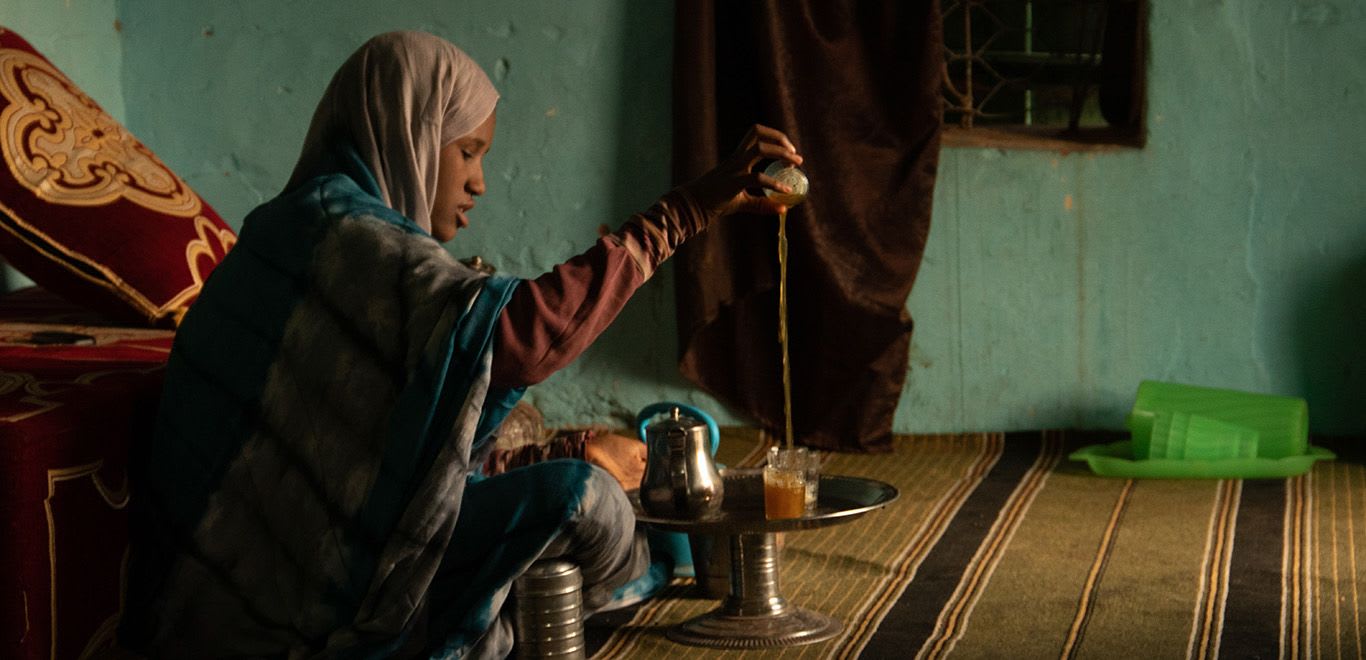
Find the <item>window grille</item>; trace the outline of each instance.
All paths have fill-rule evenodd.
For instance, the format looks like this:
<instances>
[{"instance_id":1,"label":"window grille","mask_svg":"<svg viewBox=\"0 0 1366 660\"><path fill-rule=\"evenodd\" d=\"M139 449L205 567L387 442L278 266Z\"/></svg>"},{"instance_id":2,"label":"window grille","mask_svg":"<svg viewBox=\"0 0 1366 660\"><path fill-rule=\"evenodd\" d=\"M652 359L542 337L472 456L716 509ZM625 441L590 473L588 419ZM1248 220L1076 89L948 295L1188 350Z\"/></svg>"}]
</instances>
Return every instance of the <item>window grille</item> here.
<instances>
[{"instance_id":1,"label":"window grille","mask_svg":"<svg viewBox=\"0 0 1366 660\"><path fill-rule=\"evenodd\" d=\"M1141 143L1146 34L1146 3L1142 0L946 0L944 6L945 63L943 70L944 122L952 134L983 130L1091 142L1130 144Z\"/></svg>"}]
</instances>

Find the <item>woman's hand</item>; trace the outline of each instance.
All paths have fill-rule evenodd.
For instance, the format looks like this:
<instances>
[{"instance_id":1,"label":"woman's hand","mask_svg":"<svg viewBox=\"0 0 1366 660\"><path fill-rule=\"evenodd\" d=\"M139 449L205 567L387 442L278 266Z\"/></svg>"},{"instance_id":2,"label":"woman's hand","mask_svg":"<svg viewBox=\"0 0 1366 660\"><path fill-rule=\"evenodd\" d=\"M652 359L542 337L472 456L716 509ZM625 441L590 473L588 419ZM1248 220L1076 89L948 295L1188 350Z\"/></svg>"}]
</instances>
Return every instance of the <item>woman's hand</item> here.
<instances>
[{"instance_id":1,"label":"woman's hand","mask_svg":"<svg viewBox=\"0 0 1366 660\"><path fill-rule=\"evenodd\" d=\"M585 443L584 456L587 461L604 469L622 485L623 489L628 491L638 489L644 474L647 453L645 444L638 439L624 436L600 432L593 435Z\"/></svg>"},{"instance_id":2,"label":"woman's hand","mask_svg":"<svg viewBox=\"0 0 1366 660\"><path fill-rule=\"evenodd\" d=\"M762 173L751 171L757 163L765 159L782 160L798 166L803 160L786 135L776 129L756 124L749 130L733 154L713 169L681 188L713 218L738 213L775 214L784 211L787 207L755 190L772 189L782 193L791 192L789 187Z\"/></svg>"}]
</instances>

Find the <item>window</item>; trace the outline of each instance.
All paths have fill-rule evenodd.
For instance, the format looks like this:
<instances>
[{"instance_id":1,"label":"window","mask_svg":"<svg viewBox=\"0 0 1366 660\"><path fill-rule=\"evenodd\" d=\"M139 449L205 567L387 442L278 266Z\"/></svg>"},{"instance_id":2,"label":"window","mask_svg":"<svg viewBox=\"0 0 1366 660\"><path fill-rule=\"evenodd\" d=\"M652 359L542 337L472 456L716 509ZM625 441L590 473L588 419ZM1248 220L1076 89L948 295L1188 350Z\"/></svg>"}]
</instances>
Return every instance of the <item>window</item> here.
<instances>
[{"instance_id":1,"label":"window","mask_svg":"<svg viewBox=\"0 0 1366 660\"><path fill-rule=\"evenodd\" d=\"M945 66L943 73L945 144L964 146L1014 146L1071 150L1109 146L1141 146L1144 138L1144 95L1147 4L1145 0L945 0L944 9Z\"/></svg>"}]
</instances>

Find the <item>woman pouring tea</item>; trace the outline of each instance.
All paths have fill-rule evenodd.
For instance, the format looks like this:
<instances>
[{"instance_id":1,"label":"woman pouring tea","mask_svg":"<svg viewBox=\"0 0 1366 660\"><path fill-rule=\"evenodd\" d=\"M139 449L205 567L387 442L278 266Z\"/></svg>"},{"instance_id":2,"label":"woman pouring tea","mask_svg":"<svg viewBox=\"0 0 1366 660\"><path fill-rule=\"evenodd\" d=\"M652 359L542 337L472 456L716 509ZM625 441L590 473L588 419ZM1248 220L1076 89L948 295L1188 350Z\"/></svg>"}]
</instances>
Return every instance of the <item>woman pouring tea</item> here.
<instances>
[{"instance_id":1,"label":"woman pouring tea","mask_svg":"<svg viewBox=\"0 0 1366 660\"><path fill-rule=\"evenodd\" d=\"M604 433L529 466L483 470L498 425L525 390L569 363L600 335L630 297L685 240L730 214L783 211L763 190L791 191L753 166L767 158L800 164L801 156L782 132L756 125L726 161L700 178L674 190L578 255L531 280L486 274L460 264L442 247L473 220L476 200L485 193L484 159L493 145L498 95L481 67L455 46L428 33L398 32L373 37L340 66L318 105L293 174L281 193L246 216L238 244L209 278L181 325L171 354L156 432L136 473L133 550L121 642L153 657L459 655L500 658L511 649L511 622L504 606L512 582L536 559L562 556L581 567L585 610L602 608L617 588L642 574L650 558L623 488L639 482L643 444Z\"/></svg>"}]
</instances>

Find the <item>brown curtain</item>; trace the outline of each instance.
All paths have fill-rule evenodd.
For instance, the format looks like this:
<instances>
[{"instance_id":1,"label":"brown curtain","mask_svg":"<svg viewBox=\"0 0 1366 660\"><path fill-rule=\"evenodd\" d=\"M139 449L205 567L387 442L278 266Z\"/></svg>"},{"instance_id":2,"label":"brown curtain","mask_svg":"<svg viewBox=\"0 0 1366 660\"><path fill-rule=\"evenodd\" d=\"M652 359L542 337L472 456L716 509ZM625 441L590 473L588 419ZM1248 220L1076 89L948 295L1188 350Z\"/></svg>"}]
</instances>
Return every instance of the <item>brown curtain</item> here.
<instances>
[{"instance_id":1,"label":"brown curtain","mask_svg":"<svg viewBox=\"0 0 1366 660\"><path fill-rule=\"evenodd\" d=\"M731 151L751 124L762 123L786 131L802 153L811 183L810 198L789 214L789 328L794 427L799 443L825 449L884 452L890 449L892 421L905 378L912 324L905 307L928 235L941 124L940 81L943 54L938 0L677 0L674 64L674 175L679 183L697 177ZM676 268L681 373L722 401L781 435L784 424L777 322L777 218L756 216L720 222L686 244Z\"/></svg>"}]
</instances>

